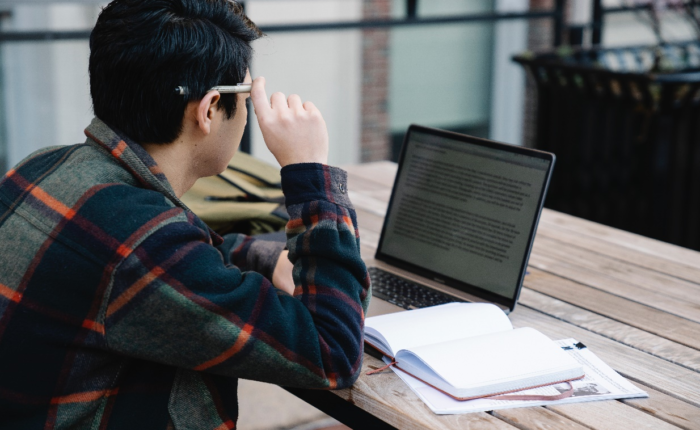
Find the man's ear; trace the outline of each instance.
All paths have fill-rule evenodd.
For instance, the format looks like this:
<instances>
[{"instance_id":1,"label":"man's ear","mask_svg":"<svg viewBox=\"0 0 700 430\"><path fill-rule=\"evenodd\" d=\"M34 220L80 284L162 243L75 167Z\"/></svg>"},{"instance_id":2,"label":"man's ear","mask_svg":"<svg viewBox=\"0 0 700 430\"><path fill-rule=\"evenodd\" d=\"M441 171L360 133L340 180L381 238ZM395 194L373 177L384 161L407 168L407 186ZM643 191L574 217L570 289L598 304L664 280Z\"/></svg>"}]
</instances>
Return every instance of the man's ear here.
<instances>
[{"instance_id":1,"label":"man's ear","mask_svg":"<svg viewBox=\"0 0 700 430\"><path fill-rule=\"evenodd\" d=\"M215 113L218 110L217 106L220 99L220 93L217 91L210 91L202 99L197 107L196 114L197 123L200 130L207 136L211 131L211 123Z\"/></svg>"}]
</instances>

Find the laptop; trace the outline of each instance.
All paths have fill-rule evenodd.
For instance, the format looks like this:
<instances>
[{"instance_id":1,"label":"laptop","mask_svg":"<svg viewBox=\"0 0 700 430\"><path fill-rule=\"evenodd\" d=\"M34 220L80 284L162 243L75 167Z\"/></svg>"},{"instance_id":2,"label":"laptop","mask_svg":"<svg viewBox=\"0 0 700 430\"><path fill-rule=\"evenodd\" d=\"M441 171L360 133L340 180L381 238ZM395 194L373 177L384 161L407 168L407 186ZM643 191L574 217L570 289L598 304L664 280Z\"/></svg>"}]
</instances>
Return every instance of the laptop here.
<instances>
[{"instance_id":1,"label":"laptop","mask_svg":"<svg viewBox=\"0 0 700 430\"><path fill-rule=\"evenodd\" d=\"M555 154L411 124L405 137L399 161L398 170L375 256L365 260L372 278L373 296L368 314L371 316L458 301L493 303L508 314L514 309L521 290L529 257L555 160Z\"/></svg>"}]
</instances>

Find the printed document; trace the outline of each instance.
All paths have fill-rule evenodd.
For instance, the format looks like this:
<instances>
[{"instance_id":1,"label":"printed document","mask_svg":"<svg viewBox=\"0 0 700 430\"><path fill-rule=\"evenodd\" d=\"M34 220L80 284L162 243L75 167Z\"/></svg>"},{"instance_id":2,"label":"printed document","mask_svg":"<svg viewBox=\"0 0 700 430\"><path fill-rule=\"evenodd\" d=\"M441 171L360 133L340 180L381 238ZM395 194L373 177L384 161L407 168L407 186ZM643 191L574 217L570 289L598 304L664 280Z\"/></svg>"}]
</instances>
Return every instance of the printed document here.
<instances>
[{"instance_id":1,"label":"printed document","mask_svg":"<svg viewBox=\"0 0 700 430\"><path fill-rule=\"evenodd\" d=\"M492 400L487 398L464 401L458 401L429 386L394 367L392 369L430 408L435 414L457 414L523 407L556 405L603 400L644 397L648 397L647 393L637 388L607 365L584 345L573 339L567 339L554 342L584 367L585 378L571 382L574 392L572 396L561 400L549 401ZM569 385L564 383L512 393L514 395L556 395L569 390ZM388 358L383 359L388 363Z\"/></svg>"}]
</instances>

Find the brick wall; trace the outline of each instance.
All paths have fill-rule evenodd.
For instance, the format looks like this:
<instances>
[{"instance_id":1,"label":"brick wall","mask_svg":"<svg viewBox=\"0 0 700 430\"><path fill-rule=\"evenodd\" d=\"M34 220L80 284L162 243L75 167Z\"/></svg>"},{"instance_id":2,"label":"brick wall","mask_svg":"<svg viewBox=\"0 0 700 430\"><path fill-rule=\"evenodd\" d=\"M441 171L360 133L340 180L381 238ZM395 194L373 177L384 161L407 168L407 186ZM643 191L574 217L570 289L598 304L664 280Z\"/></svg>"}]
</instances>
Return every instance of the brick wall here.
<instances>
[{"instance_id":1,"label":"brick wall","mask_svg":"<svg viewBox=\"0 0 700 430\"><path fill-rule=\"evenodd\" d=\"M528 74L526 78L526 84L525 105L523 115L523 146L534 147L536 136L536 119L537 97L536 86L532 77ZM550 18L533 20L529 21L528 38L527 44L529 51L538 52L550 50L553 46L553 22ZM552 10L554 7L554 0L530 0L530 10Z\"/></svg>"},{"instance_id":2,"label":"brick wall","mask_svg":"<svg viewBox=\"0 0 700 430\"><path fill-rule=\"evenodd\" d=\"M385 160L390 157L389 119L388 108L389 70L389 31L382 29L363 30L362 45L362 77L361 116L361 162ZM391 0L363 0L363 19L376 19L389 18L391 10Z\"/></svg>"},{"instance_id":3,"label":"brick wall","mask_svg":"<svg viewBox=\"0 0 700 430\"><path fill-rule=\"evenodd\" d=\"M530 20L529 24L528 37L528 50L534 52L542 52L554 50L554 21L550 18L545 19ZM531 147L535 146L536 132L536 118L537 96L536 85L532 77L528 74L526 81L526 88L525 105L523 119L523 142L525 146ZM530 10L553 10L555 6L555 0L530 0ZM569 1L566 6L565 15L565 22L568 22L573 10L573 2ZM563 36L563 43L568 44L566 30Z\"/></svg>"}]
</instances>

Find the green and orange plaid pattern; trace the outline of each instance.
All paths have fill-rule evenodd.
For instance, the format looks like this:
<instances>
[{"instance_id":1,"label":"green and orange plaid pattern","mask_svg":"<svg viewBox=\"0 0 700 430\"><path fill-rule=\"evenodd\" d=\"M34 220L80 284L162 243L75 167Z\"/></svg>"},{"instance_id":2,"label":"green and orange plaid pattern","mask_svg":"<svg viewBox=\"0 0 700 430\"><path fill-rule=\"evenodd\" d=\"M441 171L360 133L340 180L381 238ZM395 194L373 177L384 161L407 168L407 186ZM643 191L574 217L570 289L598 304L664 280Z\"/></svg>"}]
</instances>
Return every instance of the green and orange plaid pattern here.
<instances>
[{"instance_id":1,"label":"green and orange plaid pattern","mask_svg":"<svg viewBox=\"0 0 700 430\"><path fill-rule=\"evenodd\" d=\"M223 241L178 200L157 164L143 149L96 119L86 131L86 144L40 150L8 172L0 184L0 429L74 429L232 429L237 419L237 377L290 386L326 389L349 387L357 377L361 366L363 320L368 302L369 278L361 258L355 213L346 193L344 171L319 164L291 165L281 171L290 220L286 231L296 287L293 297L278 290L259 272L269 273L271 267L241 267L251 247L251 238L239 236Z\"/></svg>"}]
</instances>

